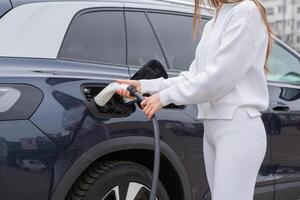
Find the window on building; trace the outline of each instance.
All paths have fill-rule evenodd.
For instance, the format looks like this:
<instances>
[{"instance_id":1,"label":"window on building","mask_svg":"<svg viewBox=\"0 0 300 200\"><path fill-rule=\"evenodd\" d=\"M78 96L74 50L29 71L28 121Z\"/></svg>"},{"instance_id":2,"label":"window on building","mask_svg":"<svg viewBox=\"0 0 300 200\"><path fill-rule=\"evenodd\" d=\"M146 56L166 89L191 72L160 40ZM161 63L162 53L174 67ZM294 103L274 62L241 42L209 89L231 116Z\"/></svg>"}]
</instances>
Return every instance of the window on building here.
<instances>
[{"instance_id":1,"label":"window on building","mask_svg":"<svg viewBox=\"0 0 300 200\"><path fill-rule=\"evenodd\" d=\"M280 20L276 21L276 29L278 29L282 28L282 23L283 25L282 21L278 21Z\"/></svg>"},{"instance_id":2,"label":"window on building","mask_svg":"<svg viewBox=\"0 0 300 200\"><path fill-rule=\"evenodd\" d=\"M292 41L292 35L291 34L287 34L286 38L287 36L287 41L288 43Z\"/></svg>"},{"instance_id":3,"label":"window on building","mask_svg":"<svg viewBox=\"0 0 300 200\"><path fill-rule=\"evenodd\" d=\"M278 12L281 13L283 13L285 11L285 7L283 6L279 6L278 8Z\"/></svg>"},{"instance_id":4,"label":"window on building","mask_svg":"<svg viewBox=\"0 0 300 200\"><path fill-rule=\"evenodd\" d=\"M274 8L267 8L266 10L268 15L274 15Z\"/></svg>"},{"instance_id":5,"label":"window on building","mask_svg":"<svg viewBox=\"0 0 300 200\"><path fill-rule=\"evenodd\" d=\"M276 37L281 40L282 40L282 36L278 34L277 33Z\"/></svg>"}]
</instances>

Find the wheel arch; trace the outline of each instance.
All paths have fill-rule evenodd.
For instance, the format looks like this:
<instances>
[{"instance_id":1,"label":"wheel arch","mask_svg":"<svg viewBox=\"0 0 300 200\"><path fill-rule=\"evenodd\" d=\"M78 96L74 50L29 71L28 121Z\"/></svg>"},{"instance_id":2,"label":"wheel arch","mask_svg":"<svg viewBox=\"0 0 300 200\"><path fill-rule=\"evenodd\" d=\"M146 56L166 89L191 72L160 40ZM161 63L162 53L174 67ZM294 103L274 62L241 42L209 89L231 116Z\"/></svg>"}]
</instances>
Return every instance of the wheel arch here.
<instances>
[{"instance_id":1,"label":"wheel arch","mask_svg":"<svg viewBox=\"0 0 300 200\"><path fill-rule=\"evenodd\" d=\"M107 158L116 153L128 152L133 151L144 151L153 152L153 138L148 137L136 136L130 137L124 137L111 139L98 144L92 147L80 156L72 165L66 172L62 177L58 184L53 188L50 199L53 200L61 200L65 198L69 190L83 171L87 168L94 162L103 158ZM161 142L161 153L163 157L161 164L163 167L164 162L168 162L174 169L180 181L182 188L183 195L185 200L191 200L191 187L189 179L185 169L179 158L169 145L162 141Z\"/></svg>"}]
</instances>

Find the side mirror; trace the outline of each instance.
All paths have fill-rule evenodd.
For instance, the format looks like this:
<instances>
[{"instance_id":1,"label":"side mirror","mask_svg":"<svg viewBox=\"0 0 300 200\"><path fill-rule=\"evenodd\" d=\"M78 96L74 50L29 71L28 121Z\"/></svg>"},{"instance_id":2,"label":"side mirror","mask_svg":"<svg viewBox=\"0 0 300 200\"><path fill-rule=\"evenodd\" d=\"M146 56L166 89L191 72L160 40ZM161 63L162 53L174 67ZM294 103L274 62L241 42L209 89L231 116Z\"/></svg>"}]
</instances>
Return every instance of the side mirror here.
<instances>
[{"instance_id":1,"label":"side mirror","mask_svg":"<svg viewBox=\"0 0 300 200\"><path fill-rule=\"evenodd\" d=\"M168 75L165 69L161 63L157 60L153 59L151 59L142 66L130 79L134 80L145 79L153 79L162 77L164 78L168 78ZM123 98L124 103L127 105L131 104L136 103L136 100L129 99L125 98Z\"/></svg>"},{"instance_id":2,"label":"side mirror","mask_svg":"<svg viewBox=\"0 0 300 200\"><path fill-rule=\"evenodd\" d=\"M154 59L147 61L131 78L132 80L147 79L153 79L161 77L166 78L168 78L168 75L165 69L162 64L158 61Z\"/></svg>"},{"instance_id":3,"label":"side mirror","mask_svg":"<svg viewBox=\"0 0 300 200\"><path fill-rule=\"evenodd\" d=\"M157 60L153 59L145 63L131 78L132 80L147 79L153 79L162 77L166 79L168 78L168 75L165 69L161 63ZM166 106L166 108L183 109L186 107L184 105L180 105L170 104ZM126 99L127 103L131 104L136 102L136 100L130 100ZM140 107L140 105L138 102L138 106Z\"/></svg>"}]
</instances>

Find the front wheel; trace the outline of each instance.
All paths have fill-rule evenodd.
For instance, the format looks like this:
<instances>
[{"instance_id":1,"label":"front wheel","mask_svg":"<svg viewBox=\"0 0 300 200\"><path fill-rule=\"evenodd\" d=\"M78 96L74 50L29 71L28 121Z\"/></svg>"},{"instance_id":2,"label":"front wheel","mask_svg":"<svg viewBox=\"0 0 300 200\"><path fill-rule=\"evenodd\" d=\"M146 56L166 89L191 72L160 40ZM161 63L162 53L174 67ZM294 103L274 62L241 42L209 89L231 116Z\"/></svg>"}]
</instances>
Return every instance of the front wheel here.
<instances>
[{"instance_id":1,"label":"front wheel","mask_svg":"<svg viewBox=\"0 0 300 200\"><path fill-rule=\"evenodd\" d=\"M139 164L133 162L125 161L107 161L103 162L99 162L94 164L90 167L81 175L68 193L67 200L149 200L150 196L150 190L152 179L152 172L145 167ZM157 190L157 194L156 199L161 200L169 200L168 195L164 187L160 181Z\"/></svg>"}]
</instances>

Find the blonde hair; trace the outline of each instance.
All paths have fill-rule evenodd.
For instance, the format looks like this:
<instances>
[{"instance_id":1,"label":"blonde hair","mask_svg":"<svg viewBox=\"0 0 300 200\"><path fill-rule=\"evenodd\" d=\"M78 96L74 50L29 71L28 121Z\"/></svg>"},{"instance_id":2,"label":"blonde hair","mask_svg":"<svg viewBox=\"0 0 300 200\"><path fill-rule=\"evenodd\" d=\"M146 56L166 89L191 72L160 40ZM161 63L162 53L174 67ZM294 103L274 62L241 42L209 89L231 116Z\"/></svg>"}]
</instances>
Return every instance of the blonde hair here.
<instances>
[{"instance_id":1,"label":"blonde hair","mask_svg":"<svg viewBox=\"0 0 300 200\"><path fill-rule=\"evenodd\" d=\"M267 65L267 62L271 51L272 45L272 30L270 25L268 21L267 13L265 7L258 1L260 0L252 0L256 5L258 9L259 10L264 23L267 29L268 33L268 45L265 62L264 67L265 74L269 73L269 69ZM198 19L199 28L200 26L201 17L200 13L202 2L204 0L194 0L195 4L194 10L193 25L193 38L197 37L196 36L196 23ZM244 0L205 0L208 2L209 6L215 8L219 8L219 2L223 3L221 4L231 3L235 3L243 1Z\"/></svg>"}]
</instances>

